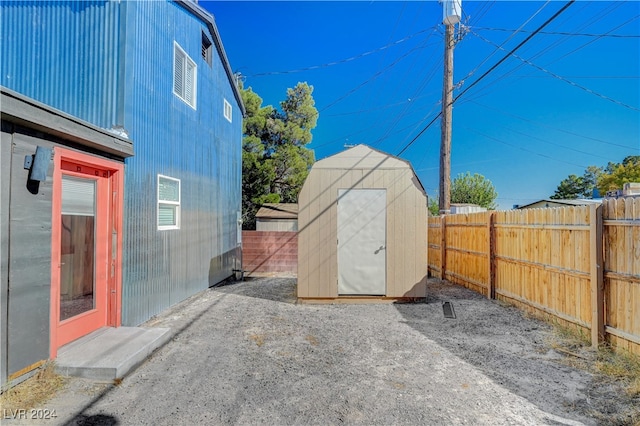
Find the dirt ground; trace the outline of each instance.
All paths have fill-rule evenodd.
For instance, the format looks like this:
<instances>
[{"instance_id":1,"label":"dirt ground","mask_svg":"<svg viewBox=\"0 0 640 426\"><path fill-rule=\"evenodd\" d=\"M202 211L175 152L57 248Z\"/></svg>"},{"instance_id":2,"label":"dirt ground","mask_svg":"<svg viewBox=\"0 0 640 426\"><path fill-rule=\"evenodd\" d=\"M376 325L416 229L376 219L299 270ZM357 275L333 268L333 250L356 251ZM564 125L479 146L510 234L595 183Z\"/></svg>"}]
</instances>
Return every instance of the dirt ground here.
<instances>
[{"instance_id":1,"label":"dirt ground","mask_svg":"<svg viewBox=\"0 0 640 426\"><path fill-rule=\"evenodd\" d=\"M431 279L426 303L308 305L295 303L295 278L263 277L213 288L195 296L148 322L147 326L170 327L174 333L173 339L118 385L100 385L76 379L42 408L56 409L57 419L39 424L91 425L264 424L292 425L315 424L414 424L561 425L632 424L632 411L638 409L640 401L628 398L616 382L567 365L567 355L556 351L548 343L554 336L550 325L525 316L519 310L485 298L462 287ZM442 303L451 301L457 318L444 318ZM6 424L26 424L13 421Z\"/></svg>"}]
</instances>

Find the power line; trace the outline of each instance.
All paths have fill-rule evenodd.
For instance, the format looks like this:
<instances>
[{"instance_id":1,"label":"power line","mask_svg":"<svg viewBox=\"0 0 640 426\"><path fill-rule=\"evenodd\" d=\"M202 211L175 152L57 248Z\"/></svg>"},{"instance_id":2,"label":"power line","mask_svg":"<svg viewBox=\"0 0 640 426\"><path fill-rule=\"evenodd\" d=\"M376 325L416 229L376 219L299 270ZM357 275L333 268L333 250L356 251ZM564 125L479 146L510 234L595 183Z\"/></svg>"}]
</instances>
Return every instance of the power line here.
<instances>
[{"instance_id":1,"label":"power line","mask_svg":"<svg viewBox=\"0 0 640 426\"><path fill-rule=\"evenodd\" d=\"M540 31L554 20L570 6L576 1L574 0L570 0L559 10L539 27L535 30L527 37L520 43L510 51L500 60L482 75L468 86L452 100L454 102L482 80L496 68L505 61L532 38Z\"/></svg>"},{"instance_id":2,"label":"power line","mask_svg":"<svg viewBox=\"0 0 640 426\"><path fill-rule=\"evenodd\" d=\"M373 54L397 45L429 31L435 31L437 27L433 25L433 27L421 30L415 33L376 49L356 55L352 57L323 64L285 71L277 71L258 73L250 75L248 77L255 77L273 75L277 75L297 73L307 71L319 69L345 63Z\"/></svg>"},{"instance_id":3,"label":"power line","mask_svg":"<svg viewBox=\"0 0 640 426\"><path fill-rule=\"evenodd\" d=\"M510 55L531 66L556 78L582 90L606 100L607 100L616 104L635 111L640 111L640 109L617 100L602 94L572 81L564 77L554 73L527 60L512 52L510 52ZM502 47L498 46L494 43L480 35L472 31L471 33L482 40L488 43L498 47L499 49L504 50Z\"/></svg>"},{"instance_id":4,"label":"power line","mask_svg":"<svg viewBox=\"0 0 640 426\"><path fill-rule=\"evenodd\" d=\"M558 58L554 59L551 63L559 61L564 58L584 48L590 44L595 42L600 39L605 37L612 32L638 19L640 15L637 15L608 31L604 34L597 36L593 39L586 43L566 53ZM548 66L550 63L545 64Z\"/></svg>"},{"instance_id":5,"label":"power line","mask_svg":"<svg viewBox=\"0 0 640 426\"><path fill-rule=\"evenodd\" d=\"M330 117L350 115L360 114L390 108L392 107L404 105L408 103L412 103L417 100L427 97L433 96L436 92L432 92L428 94L410 97L405 100L389 104L383 105L372 106L371 108L364 109L331 114L323 114L323 117Z\"/></svg>"},{"instance_id":6,"label":"power line","mask_svg":"<svg viewBox=\"0 0 640 426\"><path fill-rule=\"evenodd\" d=\"M640 38L640 35L609 34L607 33L602 34L586 33L555 32L551 31L540 31L539 34L550 35L575 36L591 37L595 37L602 38L600 37L619 38ZM518 31L525 32L531 32L526 30L516 30L500 28L480 27L472 27L472 29L482 31L487 30L491 31L512 32Z\"/></svg>"},{"instance_id":7,"label":"power line","mask_svg":"<svg viewBox=\"0 0 640 426\"><path fill-rule=\"evenodd\" d=\"M414 52L418 50L426 48L428 45L415 47L399 57L397 59L381 70L375 73L369 78L357 86L338 98L328 104L320 109L319 112L322 112L326 110L349 96L358 90L362 87L378 78L382 74L396 65L402 60Z\"/></svg>"},{"instance_id":8,"label":"power line","mask_svg":"<svg viewBox=\"0 0 640 426\"><path fill-rule=\"evenodd\" d=\"M534 154L535 155L555 161L571 165L580 167L585 169L588 167L586 166L554 158L551 156L539 153L535 151L522 147L509 143L474 129L464 126L460 126L469 131L477 134L486 138L517 149Z\"/></svg>"},{"instance_id":9,"label":"power line","mask_svg":"<svg viewBox=\"0 0 640 426\"><path fill-rule=\"evenodd\" d=\"M586 30L589 26L594 24L599 21L603 20L606 16L610 15L613 11L621 7L622 3L613 3L608 6L600 13L595 14L593 17L586 22L582 23L575 31L577 32ZM557 49L559 45L571 39L569 36L562 36L557 40L549 44L543 49L528 59L534 60L541 56L547 52ZM517 66L492 82L484 86L481 91L486 91L495 84L525 66L526 64L522 63ZM579 11L582 11L588 7L584 4ZM597 38L590 41L582 47L598 39ZM615 30L615 28L609 31L609 33ZM557 59L549 63L554 63ZM568 19L572 19L569 16Z\"/></svg>"},{"instance_id":10,"label":"power line","mask_svg":"<svg viewBox=\"0 0 640 426\"><path fill-rule=\"evenodd\" d=\"M454 103L465 93L487 76L491 72L512 55L516 51L532 38L540 31L554 20L570 6L576 1L574 0L570 0L552 16L527 37L487 71L467 87L453 99L452 103ZM398 157L407 149L438 119L443 113L439 113L403 148L398 154Z\"/></svg>"},{"instance_id":11,"label":"power line","mask_svg":"<svg viewBox=\"0 0 640 426\"><path fill-rule=\"evenodd\" d=\"M524 22L520 25L518 29L514 31L511 35L500 44L501 48L503 46L510 40L517 35L518 32L522 31L522 28L528 23L544 9L551 1L548 1L541 7L532 15ZM496 47L491 53L472 70L456 84L463 84L466 79L470 77L486 62L497 52L500 50Z\"/></svg>"},{"instance_id":12,"label":"power line","mask_svg":"<svg viewBox=\"0 0 640 426\"><path fill-rule=\"evenodd\" d=\"M564 78L585 79L606 79L610 80L615 79L636 79L634 80L640 79L640 75L630 76L625 76L603 75L565 75ZM517 75L514 77L525 78L546 78L546 76L540 75L526 74L528 75Z\"/></svg>"},{"instance_id":13,"label":"power line","mask_svg":"<svg viewBox=\"0 0 640 426\"><path fill-rule=\"evenodd\" d=\"M592 137L583 135L563 129L554 127L547 124L535 121L512 113L501 110L497 108L488 106L478 102L474 100L466 100L466 102L470 102L482 107L519 119L523 121L538 125L560 132L574 136L586 139L605 144L619 147L627 149L635 150L636 148L620 144L615 143Z\"/></svg>"},{"instance_id":14,"label":"power line","mask_svg":"<svg viewBox=\"0 0 640 426\"><path fill-rule=\"evenodd\" d=\"M407 149L432 125L437 119L441 117L442 113L443 112L439 112L415 137L396 155L399 156Z\"/></svg>"}]
</instances>

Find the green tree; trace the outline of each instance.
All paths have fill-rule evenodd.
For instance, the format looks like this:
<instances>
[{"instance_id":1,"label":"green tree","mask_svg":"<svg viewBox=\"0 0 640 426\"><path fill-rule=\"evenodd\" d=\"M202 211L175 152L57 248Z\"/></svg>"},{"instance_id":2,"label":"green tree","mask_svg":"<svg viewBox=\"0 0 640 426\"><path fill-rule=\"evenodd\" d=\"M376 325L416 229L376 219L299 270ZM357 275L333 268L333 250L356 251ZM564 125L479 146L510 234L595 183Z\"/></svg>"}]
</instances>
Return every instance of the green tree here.
<instances>
[{"instance_id":1,"label":"green tree","mask_svg":"<svg viewBox=\"0 0 640 426\"><path fill-rule=\"evenodd\" d=\"M638 164L640 164L640 156L636 155L631 155L624 158L622 163L609 162L606 167L590 166L586 168L583 176L578 176L573 174L561 181L551 199L564 199L591 198L593 194L593 190L597 188L602 195L608 191L618 189L622 189L624 183L640 181L640 173Z\"/></svg>"},{"instance_id":2,"label":"green tree","mask_svg":"<svg viewBox=\"0 0 640 426\"><path fill-rule=\"evenodd\" d=\"M583 195L585 185L584 177L580 177L574 174L571 174L560 183L555 192L550 198L553 199L576 199Z\"/></svg>"},{"instance_id":3,"label":"green tree","mask_svg":"<svg viewBox=\"0 0 640 426\"><path fill-rule=\"evenodd\" d=\"M280 111L271 106L262 106L262 99L251 88L240 90L246 110L246 116L243 121L243 169L242 191L243 229L255 229L255 215L260 206L265 203L288 202L297 202L298 193L314 160L314 152L305 147L312 139L311 131L316 127L318 114L312 94L314 88L306 83L298 83L295 88L287 90L287 98L280 103Z\"/></svg>"},{"instance_id":4,"label":"green tree","mask_svg":"<svg viewBox=\"0 0 640 426\"><path fill-rule=\"evenodd\" d=\"M431 216L439 216L439 201L438 197L430 197L428 200L428 210Z\"/></svg>"},{"instance_id":5,"label":"green tree","mask_svg":"<svg viewBox=\"0 0 640 426\"><path fill-rule=\"evenodd\" d=\"M473 175L468 172L465 174L459 174L453 181L451 187L451 203L468 203L475 204L488 209L495 209L497 206L495 201L498 195L492 182L481 175L477 173Z\"/></svg>"},{"instance_id":6,"label":"green tree","mask_svg":"<svg viewBox=\"0 0 640 426\"><path fill-rule=\"evenodd\" d=\"M585 169L584 175L580 176L571 174L560 183L555 192L550 198L553 199L566 199L591 198L593 194L593 190L597 187L598 180L605 172L603 168L595 166L590 166Z\"/></svg>"},{"instance_id":7,"label":"green tree","mask_svg":"<svg viewBox=\"0 0 640 426\"><path fill-rule=\"evenodd\" d=\"M640 182L640 156L629 156L624 159L622 163L615 165L609 164L607 168L609 172L601 175L598 180L598 189L603 194L611 190L622 189L625 183L634 182Z\"/></svg>"}]
</instances>

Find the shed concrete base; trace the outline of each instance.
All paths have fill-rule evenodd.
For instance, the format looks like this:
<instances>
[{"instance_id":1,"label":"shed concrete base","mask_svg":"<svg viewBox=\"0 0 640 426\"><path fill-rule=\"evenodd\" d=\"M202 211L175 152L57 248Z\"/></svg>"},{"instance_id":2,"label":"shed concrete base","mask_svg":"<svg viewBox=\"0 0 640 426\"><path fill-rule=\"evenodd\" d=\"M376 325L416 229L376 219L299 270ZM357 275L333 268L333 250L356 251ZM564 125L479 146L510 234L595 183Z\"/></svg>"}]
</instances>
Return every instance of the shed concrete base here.
<instances>
[{"instance_id":1,"label":"shed concrete base","mask_svg":"<svg viewBox=\"0 0 640 426\"><path fill-rule=\"evenodd\" d=\"M163 328L120 327L118 328L104 327L60 348L56 362L56 371L63 376L73 376L86 378L99 381L111 381L115 379L122 378L138 366L157 349L166 343L171 337L170 329Z\"/></svg>"}]
</instances>

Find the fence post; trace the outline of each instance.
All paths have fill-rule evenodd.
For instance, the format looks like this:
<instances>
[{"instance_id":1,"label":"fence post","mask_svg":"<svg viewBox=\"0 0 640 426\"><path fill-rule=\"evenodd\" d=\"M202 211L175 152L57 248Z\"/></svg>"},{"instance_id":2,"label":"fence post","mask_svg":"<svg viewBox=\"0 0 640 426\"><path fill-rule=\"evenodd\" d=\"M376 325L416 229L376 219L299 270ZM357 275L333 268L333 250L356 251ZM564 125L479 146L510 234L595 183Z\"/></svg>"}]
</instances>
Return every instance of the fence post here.
<instances>
[{"instance_id":1,"label":"fence post","mask_svg":"<svg viewBox=\"0 0 640 426\"><path fill-rule=\"evenodd\" d=\"M495 246L494 223L495 218L494 216L495 212L490 211L488 215L487 224L488 257L488 280L487 297L490 299L495 299L495 264L494 260Z\"/></svg>"},{"instance_id":2,"label":"fence post","mask_svg":"<svg viewBox=\"0 0 640 426\"><path fill-rule=\"evenodd\" d=\"M591 332L592 346L596 348L604 341L604 275L603 252L603 209L602 205L591 204L590 207L590 261L591 269L590 273L591 277L591 305L592 317Z\"/></svg>"},{"instance_id":3,"label":"fence post","mask_svg":"<svg viewBox=\"0 0 640 426\"><path fill-rule=\"evenodd\" d=\"M440 215L441 223L441 235L440 250L441 248L440 263L441 278L442 280L446 279L446 215Z\"/></svg>"}]
</instances>

